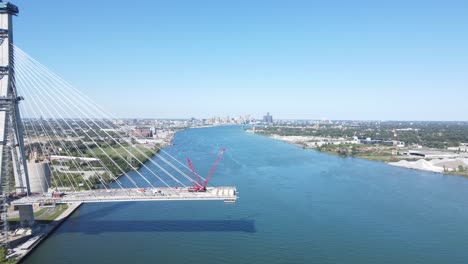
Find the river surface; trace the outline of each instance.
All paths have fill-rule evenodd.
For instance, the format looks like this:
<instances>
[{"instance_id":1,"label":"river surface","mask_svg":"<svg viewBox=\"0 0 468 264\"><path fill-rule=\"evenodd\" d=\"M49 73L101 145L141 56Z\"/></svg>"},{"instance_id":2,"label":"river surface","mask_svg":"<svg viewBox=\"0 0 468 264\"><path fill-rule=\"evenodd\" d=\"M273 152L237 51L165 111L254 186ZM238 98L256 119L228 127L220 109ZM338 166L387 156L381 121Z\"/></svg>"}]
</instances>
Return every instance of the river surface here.
<instances>
[{"instance_id":1,"label":"river surface","mask_svg":"<svg viewBox=\"0 0 468 264\"><path fill-rule=\"evenodd\" d=\"M236 204L225 204L220 201L146 202L85 204L26 259L25 263L217 263L353 263L360 264L391 263L468 263L468 179L389 166L383 163L351 158L342 158L309 150L264 137L243 132L240 127L216 127L218 128L193 129L179 132L173 141L175 145L164 149L182 161L189 156L200 173L206 175L221 148L227 149L212 180L213 185L236 185L240 196ZM139 174L131 174L137 183L144 184ZM123 183L131 187L129 180L122 178ZM148 178L152 177L149 171L142 171Z\"/></svg>"}]
</instances>

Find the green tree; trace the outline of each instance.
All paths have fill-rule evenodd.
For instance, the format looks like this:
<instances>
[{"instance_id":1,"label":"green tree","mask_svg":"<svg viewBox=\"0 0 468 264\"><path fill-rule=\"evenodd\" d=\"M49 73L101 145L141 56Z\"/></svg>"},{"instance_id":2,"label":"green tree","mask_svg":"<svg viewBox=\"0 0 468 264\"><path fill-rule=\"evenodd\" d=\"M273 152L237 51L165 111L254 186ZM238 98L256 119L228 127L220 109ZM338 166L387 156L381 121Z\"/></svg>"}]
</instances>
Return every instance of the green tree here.
<instances>
[{"instance_id":1,"label":"green tree","mask_svg":"<svg viewBox=\"0 0 468 264\"><path fill-rule=\"evenodd\" d=\"M7 260L6 257L7 253L7 249L3 247L0 247L0 263L10 264L10 263L12 264L17 262L14 260Z\"/></svg>"}]
</instances>

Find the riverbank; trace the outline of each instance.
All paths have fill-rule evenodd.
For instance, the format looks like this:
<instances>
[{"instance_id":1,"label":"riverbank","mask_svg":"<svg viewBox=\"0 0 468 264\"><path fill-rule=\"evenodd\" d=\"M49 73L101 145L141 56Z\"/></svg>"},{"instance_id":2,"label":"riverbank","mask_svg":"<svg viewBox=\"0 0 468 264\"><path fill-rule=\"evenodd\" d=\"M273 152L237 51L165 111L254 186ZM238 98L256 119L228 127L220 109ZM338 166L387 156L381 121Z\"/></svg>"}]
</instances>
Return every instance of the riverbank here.
<instances>
[{"instance_id":1,"label":"riverbank","mask_svg":"<svg viewBox=\"0 0 468 264\"><path fill-rule=\"evenodd\" d=\"M234 184L240 192L241 198L234 206L218 202L180 202L104 203L91 203L83 206L68 220L25 260L24 264L45 263L49 264L114 263L141 263L164 259L173 264L192 263L194 255L210 251L210 258L204 262L230 264L257 262L262 263L376 263L388 264L403 263L463 263L468 257L464 244L468 231L465 227L468 214L466 207L468 181L459 177L442 177L429 173L388 166L380 162L369 162L359 159L340 159L245 133L239 128L190 129L177 134L173 146L163 150L176 157L198 157L196 167L209 169L212 165L214 153L206 152L225 145L228 150L213 178L216 185ZM186 245L189 250L186 254L180 254L181 245ZM151 177L150 171L140 170L145 177ZM121 182L125 186L131 186L130 180ZM139 175L131 174L132 179L140 179Z\"/></svg>"},{"instance_id":2,"label":"riverbank","mask_svg":"<svg viewBox=\"0 0 468 264\"><path fill-rule=\"evenodd\" d=\"M93 157L98 159L107 169L100 167L90 167L90 165L84 169L77 167L75 163L71 162L64 165L62 161L56 160L52 161L52 170L55 171L54 176L56 180L51 182L51 188L57 187L61 190L73 189L80 190L98 189L103 188L103 184L108 185L113 183L126 174L134 170L138 170L156 155L165 147L172 145L172 142L176 133L185 129L174 129L165 133L164 137L154 138L128 139L126 142L111 146L90 148L84 153L84 157ZM62 184L62 186L54 186L58 183Z\"/></svg>"},{"instance_id":3,"label":"riverbank","mask_svg":"<svg viewBox=\"0 0 468 264\"><path fill-rule=\"evenodd\" d=\"M61 210L62 207L56 207L50 215L43 213L51 208L43 208L39 209L34 213L36 220L34 225L28 232L17 246L11 249L7 257L15 262L11 263L22 263L28 256L32 252L59 227L65 222L68 217L80 207L82 203L73 203L75 204L64 205L68 208ZM138 147L140 151L136 150L137 149L131 151L132 153L140 162L132 168L128 168L125 172L126 173L134 169L138 169L143 165L141 164L147 162L160 152L160 150L167 146L171 145L176 133L185 129L179 129L167 135L168 137L158 142L157 145L152 142L140 142ZM104 148L97 150L96 155L104 155L104 151L109 157L113 157L111 152ZM114 181L124 175L124 172L117 175L117 177L109 181L109 183ZM18 219L12 217L11 221L19 221L19 216L17 216ZM117 151L121 154L127 150L122 149ZM140 153L141 150L144 154Z\"/></svg>"},{"instance_id":4,"label":"riverbank","mask_svg":"<svg viewBox=\"0 0 468 264\"><path fill-rule=\"evenodd\" d=\"M138 170L142 167L144 163L148 162L150 160L156 155L164 148L173 144L173 140L176 134L181 131L185 130L190 128L184 128L182 129L177 129L171 132L174 132L169 134L168 134L167 138L164 139L160 141L156 144L149 142L151 143L140 143L143 147L144 148L148 150L151 150L151 153L146 153L143 151L146 154L139 157L141 158L136 157L140 161L132 167L130 167L124 172L126 173L120 173L116 176L118 177L110 182L113 182L127 173L134 169ZM138 155L142 153L140 153L131 153L134 155Z\"/></svg>"},{"instance_id":5,"label":"riverbank","mask_svg":"<svg viewBox=\"0 0 468 264\"><path fill-rule=\"evenodd\" d=\"M274 134L269 135L265 134L259 134L273 139L283 141L293 145L301 147L305 149L313 149L320 152L342 157L351 157L374 161L377 161L385 163L391 166L403 167L403 168L433 172L448 175L452 175L468 177L468 158L436 158L426 159L419 157L400 155L396 148L385 146L367 146L360 144L327 144L318 146L310 142L310 137L304 136L282 136ZM253 131L246 131L251 133Z\"/></svg>"},{"instance_id":6,"label":"riverbank","mask_svg":"<svg viewBox=\"0 0 468 264\"><path fill-rule=\"evenodd\" d=\"M20 244L10 250L7 257L10 261L12 260L17 262L15 263L22 263L27 256L32 252L48 237L74 212L83 204L81 203L72 203L74 204L69 204L65 211L61 212L61 214L49 220L38 220L31 229L31 234L28 238L26 242Z\"/></svg>"}]
</instances>

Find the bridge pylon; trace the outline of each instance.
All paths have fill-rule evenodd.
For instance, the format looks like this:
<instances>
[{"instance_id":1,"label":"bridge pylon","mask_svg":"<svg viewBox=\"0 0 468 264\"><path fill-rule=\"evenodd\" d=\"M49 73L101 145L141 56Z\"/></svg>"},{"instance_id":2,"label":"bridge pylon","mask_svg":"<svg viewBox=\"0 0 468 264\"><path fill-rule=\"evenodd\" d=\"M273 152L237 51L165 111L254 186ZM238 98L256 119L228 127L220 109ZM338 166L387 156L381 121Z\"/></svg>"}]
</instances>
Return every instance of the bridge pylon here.
<instances>
[{"instance_id":1,"label":"bridge pylon","mask_svg":"<svg viewBox=\"0 0 468 264\"><path fill-rule=\"evenodd\" d=\"M27 161L25 156L23 130L19 108L18 104L23 98L17 94L15 79L15 72L13 50L13 17L18 14L18 7L10 3L3 3L0 1L0 200L0 213L2 220L0 224L2 225L3 241L7 241L8 230L7 211L9 204L8 198L11 192L21 193L29 195L30 193L29 177L27 167ZM32 208L26 208L28 212L32 212Z\"/></svg>"}]
</instances>

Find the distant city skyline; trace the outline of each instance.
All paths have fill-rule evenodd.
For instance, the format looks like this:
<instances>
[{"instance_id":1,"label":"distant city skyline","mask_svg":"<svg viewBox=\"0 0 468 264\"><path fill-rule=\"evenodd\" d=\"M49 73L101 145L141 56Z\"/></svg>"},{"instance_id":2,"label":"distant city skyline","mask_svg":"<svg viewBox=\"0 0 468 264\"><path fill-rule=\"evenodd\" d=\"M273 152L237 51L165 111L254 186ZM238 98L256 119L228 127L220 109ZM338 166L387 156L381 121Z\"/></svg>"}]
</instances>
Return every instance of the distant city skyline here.
<instances>
[{"instance_id":1,"label":"distant city skyline","mask_svg":"<svg viewBox=\"0 0 468 264\"><path fill-rule=\"evenodd\" d=\"M72 2L53 0L47 2L18 0L13 2L20 7L19 16L15 18L15 43L117 117L140 118L186 118L250 114L259 119L269 111L277 119L383 120L467 120L468 73L468 1L392 1L387 3L372 1L329 1L320 3L311 1L242 1L230 2L208 1L140 1L136 4L109 0Z\"/></svg>"}]
</instances>

